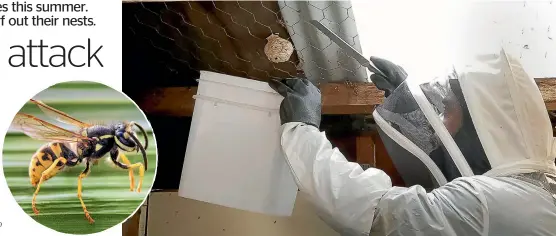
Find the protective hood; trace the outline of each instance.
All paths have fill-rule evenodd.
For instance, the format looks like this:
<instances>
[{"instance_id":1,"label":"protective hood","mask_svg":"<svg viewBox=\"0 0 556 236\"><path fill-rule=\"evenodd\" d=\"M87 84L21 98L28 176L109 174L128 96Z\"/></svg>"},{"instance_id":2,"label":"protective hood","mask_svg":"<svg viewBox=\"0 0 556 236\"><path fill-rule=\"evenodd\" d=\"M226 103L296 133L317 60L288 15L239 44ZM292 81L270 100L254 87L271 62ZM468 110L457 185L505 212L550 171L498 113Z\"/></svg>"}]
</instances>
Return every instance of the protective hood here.
<instances>
[{"instance_id":1,"label":"protective hood","mask_svg":"<svg viewBox=\"0 0 556 236\"><path fill-rule=\"evenodd\" d=\"M478 175L500 176L537 171L556 173L554 162L556 155L556 140L553 136L550 122L541 93L533 78L527 75L519 61L509 55L502 49L499 53L478 55L467 58L460 58L447 70L434 74L417 71L409 71L408 78L372 113L379 128L379 132L396 167L408 185L418 184L428 188L434 188L458 177Z\"/></svg>"}]
</instances>

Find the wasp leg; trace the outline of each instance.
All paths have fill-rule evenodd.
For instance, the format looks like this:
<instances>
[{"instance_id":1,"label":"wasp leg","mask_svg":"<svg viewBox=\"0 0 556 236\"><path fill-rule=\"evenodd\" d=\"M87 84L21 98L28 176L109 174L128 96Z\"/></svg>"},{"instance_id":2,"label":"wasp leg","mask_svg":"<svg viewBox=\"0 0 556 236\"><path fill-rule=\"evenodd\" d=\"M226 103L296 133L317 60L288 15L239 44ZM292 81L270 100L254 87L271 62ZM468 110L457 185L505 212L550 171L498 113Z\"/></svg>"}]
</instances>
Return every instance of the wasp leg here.
<instances>
[{"instance_id":1,"label":"wasp leg","mask_svg":"<svg viewBox=\"0 0 556 236\"><path fill-rule=\"evenodd\" d=\"M90 164L88 160L86 163L86 167L83 171L79 176L78 181L78 191L77 195L81 203L86 218L91 224L95 222L94 221L90 215L86 207L82 198L82 179L86 177L87 177L90 172Z\"/></svg>"},{"instance_id":2,"label":"wasp leg","mask_svg":"<svg viewBox=\"0 0 556 236\"><path fill-rule=\"evenodd\" d=\"M143 181L145 168L144 167L143 163L137 163L130 165L131 170L132 169L139 168L139 174L140 178L139 182L137 186L137 192L140 192L141 190L142 185Z\"/></svg>"},{"instance_id":3,"label":"wasp leg","mask_svg":"<svg viewBox=\"0 0 556 236\"><path fill-rule=\"evenodd\" d=\"M40 214L36 207L36 198L40 190L40 186L41 186L43 182L49 179L55 175L61 166L57 166L60 162L64 164L64 166L66 162L66 158L60 157L53 161L53 162L41 175L41 177L39 182L33 195L32 202L32 207L33 211L36 215Z\"/></svg>"},{"instance_id":4,"label":"wasp leg","mask_svg":"<svg viewBox=\"0 0 556 236\"><path fill-rule=\"evenodd\" d=\"M111 159L117 166L123 169L127 169L131 171L137 168L139 168L139 175L140 179L137 186L137 192L140 192L141 190L144 174L145 169L143 163L128 164L124 164L118 161L117 158L118 156L123 157L124 155L120 153L121 152L117 149L113 149L110 153Z\"/></svg>"},{"instance_id":5,"label":"wasp leg","mask_svg":"<svg viewBox=\"0 0 556 236\"><path fill-rule=\"evenodd\" d=\"M129 173L130 187L130 191L134 191L134 182L135 184L134 177L134 173L133 168L129 168ZM123 153L119 152L119 156L123 163L129 166L131 163Z\"/></svg>"}]
</instances>

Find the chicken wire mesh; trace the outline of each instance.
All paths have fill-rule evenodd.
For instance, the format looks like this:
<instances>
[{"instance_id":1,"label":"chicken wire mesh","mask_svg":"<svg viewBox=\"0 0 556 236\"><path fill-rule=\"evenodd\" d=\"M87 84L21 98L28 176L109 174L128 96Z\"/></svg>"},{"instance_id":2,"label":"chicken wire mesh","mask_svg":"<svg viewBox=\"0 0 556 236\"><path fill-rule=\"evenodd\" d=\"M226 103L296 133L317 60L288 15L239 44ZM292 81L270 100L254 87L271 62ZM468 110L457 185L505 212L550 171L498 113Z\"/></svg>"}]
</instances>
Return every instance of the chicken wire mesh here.
<instances>
[{"instance_id":1,"label":"chicken wire mesh","mask_svg":"<svg viewBox=\"0 0 556 236\"><path fill-rule=\"evenodd\" d=\"M345 40L357 50L361 50L350 1L295 1L184 1L182 2L144 2L124 3L124 28L133 38L135 44L142 43L135 50L152 52L142 54L135 52L133 57L148 57L161 68L160 75L176 73L181 70L197 71L205 70L263 81L271 79L305 77L318 84L322 82L352 81L357 82L367 81L366 70L357 61L346 54L334 43L310 24L310 20L318 20ZM273 39L272 34L288 41L294 48L293 53L283 61L275 62L265 52L265 46Z\"/></svg>"}]
</instances>

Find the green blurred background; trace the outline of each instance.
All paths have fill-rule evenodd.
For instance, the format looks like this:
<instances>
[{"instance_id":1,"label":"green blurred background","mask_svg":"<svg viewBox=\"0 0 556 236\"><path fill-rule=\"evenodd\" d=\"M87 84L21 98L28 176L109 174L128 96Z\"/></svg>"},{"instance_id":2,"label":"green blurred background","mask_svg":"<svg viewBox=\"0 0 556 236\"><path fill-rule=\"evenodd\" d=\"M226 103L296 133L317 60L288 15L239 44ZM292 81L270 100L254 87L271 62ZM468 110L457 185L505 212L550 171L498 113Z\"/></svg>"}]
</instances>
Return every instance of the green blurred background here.
<instances>
[{"instance_id":1,"label":"green blurred background","mask_svg":"<svg viewBox=\"0 0 556 236\"><path fill-rule=\"evenodd\" d=\"M146 151L148 156L148 169L146 170L142 188L140 193L130 191L128 171L119 168L112 164L108 154L97 165L93 165L89 176L83 180L83 199L95 223L90 225L85 217L77 195L77 179L85 166L82 164L58 173L55 177L42 184L37 199L37 208L40 212L38 216L34 215L31 206L31 202L34 191L28 176L28 166L32 156L45 142L34 140L23 134L10 128L5 139L2 164L7 182L13 196L25 212L34 219L44 225L59 232L74 234L86 234L100 232L122 222L138 208L145 198L153 184L156 165L156 146L151 127L137 106L123 94L101 84L77 81L56 84L33 97L84 122L101 122L105 124L120 121L135 121L142 125L148 133L149 139L149 145ZM75 130L75 128L55 121L42 113L37 106L28 102L19 112L31 114L63 127ZM132 163L142 162L141 153L124 153ZM138 169L134 173L136 187L139 179ZM143 144L143 138L139 131L138 137Z\"/></svg>"}]
</instances>

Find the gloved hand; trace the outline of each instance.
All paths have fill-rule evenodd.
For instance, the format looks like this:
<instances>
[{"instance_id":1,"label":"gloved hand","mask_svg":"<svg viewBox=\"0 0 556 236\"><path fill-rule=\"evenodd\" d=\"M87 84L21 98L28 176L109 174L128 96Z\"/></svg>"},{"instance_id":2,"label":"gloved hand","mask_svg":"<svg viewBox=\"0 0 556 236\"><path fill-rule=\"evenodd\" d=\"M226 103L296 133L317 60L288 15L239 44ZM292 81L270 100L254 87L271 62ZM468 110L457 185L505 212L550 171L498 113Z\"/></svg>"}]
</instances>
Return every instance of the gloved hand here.
<instances>
[{"instance_id":1,"label":"gloved hand","mask_svg":"<svg viewBox=\"0 0 556 236\"><path fill-rule=\"evenodd\" d=\"M407 74L403 68L387 60L381 58L375 57L371 57L370 60L376 67L378 69L384 73L387 76L385 77L379 74L371 74L370 78L377 88L385 92L385 97L387 97L407 78Z\"/></svg>"},{"instance_id":2,"label":"gloved hand","mask_svg":"<svg viewBox=\"0 0 556 236\"><path fill-rule=\"evenodd\" d=\"M296 78L294 79L285 79L280 81L272 79L269 83L270 87L284 97L280 107L280 111L281 125L290 122L301 122L319 128L321 120L321 94L319 89L306 79L300 79Z\"/></svg>"}]
</instances>

